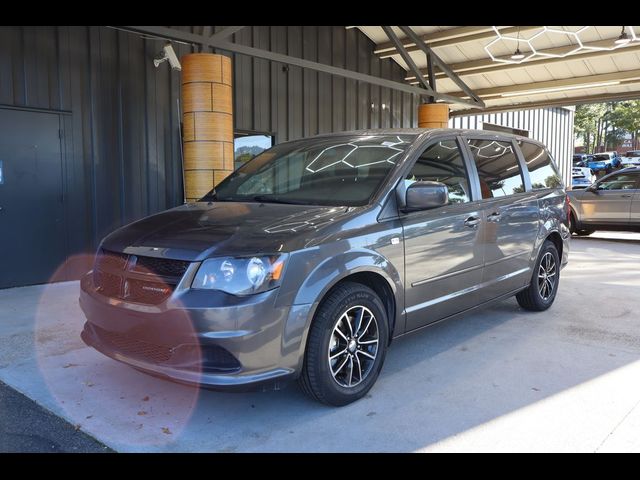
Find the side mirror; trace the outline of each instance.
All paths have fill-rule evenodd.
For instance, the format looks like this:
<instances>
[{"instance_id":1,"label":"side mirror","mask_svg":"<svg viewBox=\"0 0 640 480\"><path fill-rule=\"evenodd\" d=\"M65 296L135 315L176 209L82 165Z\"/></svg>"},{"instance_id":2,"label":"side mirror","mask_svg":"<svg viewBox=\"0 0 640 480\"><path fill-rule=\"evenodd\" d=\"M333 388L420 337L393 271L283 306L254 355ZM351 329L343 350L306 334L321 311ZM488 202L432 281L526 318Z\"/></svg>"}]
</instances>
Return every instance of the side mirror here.
<instances>
[{"instance_id":1,"label":"side mirror","mask_svg":"<svg viewBox=\"0 0 640 480\"><path fill-rule=\"evenodd\" d=\"M591 192L597 194L599 193L597 184L593 184L589 186L584 190Z\"/></svg>"},{"instance_id":2,"label":"side mirror","mask_svg":"<svg viewBox=\"0 0 640 480\"><path fill-rule=\"evenodd\" d=\"M448 189L446 185L440 182L426 181L416 181L409 186L406 191L406 197L404 211L412 211L429 209L442 206L448 204Z\"/></svg>"}]
</instances>

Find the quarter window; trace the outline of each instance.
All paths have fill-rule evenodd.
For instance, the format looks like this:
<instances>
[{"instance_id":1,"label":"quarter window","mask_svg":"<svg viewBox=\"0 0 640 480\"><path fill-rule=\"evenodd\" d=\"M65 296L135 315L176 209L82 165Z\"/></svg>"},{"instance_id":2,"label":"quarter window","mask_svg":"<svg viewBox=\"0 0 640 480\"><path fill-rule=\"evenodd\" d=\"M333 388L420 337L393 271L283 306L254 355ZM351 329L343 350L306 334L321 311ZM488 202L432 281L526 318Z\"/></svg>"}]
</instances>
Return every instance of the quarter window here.
<instances>
[{"instance_id":1,"label":"quarter window","mask_svg":"<svg viewBox=\"0 0 640 480\"><path fill-rule=\"evenodd\" d=\"M468 139L468 143L474 158L479 177L482 196L483 199L495 198L525 192L524 184L519 165L511 143L503 141L472 139Z\"/></svg>"},{"instance_id":2,"label":"quarter window","mask_svg":"<svg viewBox=\"0 0 640 480\"><path fill-rule=\"evenodd\" d=\"M405 179L405 183L407 187L415 181L433 181L444 183L448 188L449 204L470 202L470 194L468 177L460 150L455 140L442 140L428 147L418 159Z\"/></svg>"},{"instance_id":3,"label":"quarter window","mask_svg":"<svg viewBox=\"0 0 640 480\"><path fill-rule=\"evenodd\" d=\"M545 148L534 143L520 140L519 145L526 162L533 190L551 188L563 187L562 180L551 159L551 157Z\"/></svg>"}]
</instances>

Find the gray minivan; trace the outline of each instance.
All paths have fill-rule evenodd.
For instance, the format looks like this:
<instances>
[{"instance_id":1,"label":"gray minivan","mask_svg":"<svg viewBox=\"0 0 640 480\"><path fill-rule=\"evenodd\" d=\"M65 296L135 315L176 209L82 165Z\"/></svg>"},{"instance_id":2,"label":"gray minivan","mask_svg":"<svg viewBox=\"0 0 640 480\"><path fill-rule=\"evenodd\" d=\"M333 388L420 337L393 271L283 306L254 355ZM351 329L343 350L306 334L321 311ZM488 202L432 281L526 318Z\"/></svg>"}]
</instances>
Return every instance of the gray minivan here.
<instances>
[{"instance_id":1,"label":"gray minivan","mask_svg":"<svg viewBox=\"0 0 640 480\"><path fill-rule=\"evenodd\" d=\"M522 308L541 311L552 305L558 290L560 270L566 264L569 250L568 198L551 155L542 144L527 138L483 131L439 129L361 131L318 136L279 144L244 164L200 200L143 219L114 231L100 243L93 270L82 278L80 303L87 319L81 338L105 355L152 374L178 381L218 388L278 387L285 381L297 378L304 391L321 402L341 406L363 397L375 383L392 339L483 305L515 295Z\"/></svg>"}]
</instances>

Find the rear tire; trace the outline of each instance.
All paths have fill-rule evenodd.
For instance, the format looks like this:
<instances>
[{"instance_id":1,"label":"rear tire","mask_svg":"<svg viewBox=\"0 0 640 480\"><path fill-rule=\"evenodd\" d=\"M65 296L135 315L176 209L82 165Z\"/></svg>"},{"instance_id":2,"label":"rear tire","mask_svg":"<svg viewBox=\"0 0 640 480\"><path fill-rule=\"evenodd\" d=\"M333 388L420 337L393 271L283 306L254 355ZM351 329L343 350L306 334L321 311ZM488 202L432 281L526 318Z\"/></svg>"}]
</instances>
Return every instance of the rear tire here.
<instances>
[{"instance_id":1,"label":"rear tire","mask_svg":"<svg viewBox=\"0 0 640 480\"><path fill-rule=\"evenodd\" d=\"M543 311L549 308L553 303L557 294L560 277L560 263L558 251L554 243L546 239L541 249L535 264L530 284L526 289L516 294L516 298L520 306L526 310L535 311Z\"/></svg>"},{"instance_id":2,"label":"rear tire","mask_svg":"<svg viewBox=\"0 0 640 480\"><path fill-rule=\"evenodd\" d=\"M570 223L569 228L571 233L575 234L578 236L587 236L593 233L595 231L591 229L577 229L576 226L576 222L574 212L573 214L573 210L570 214Z\"/></svg>"},{"instance_id":3,"label":"rear tire","mask_svg":"<svg viewBox=\"0 0 640 480\"><path fill-rule=\"evenodd\" d=\"M387 314L383 304L375 292L366 286L355 282L344 282L335 287L322 302L317 311L310 327L302 372L299 381L302 390L313 399L329 405L342 406L353 402L365 396L375 383L383 364L388 343L389 333Z\"/></svg>"}]
</instances>

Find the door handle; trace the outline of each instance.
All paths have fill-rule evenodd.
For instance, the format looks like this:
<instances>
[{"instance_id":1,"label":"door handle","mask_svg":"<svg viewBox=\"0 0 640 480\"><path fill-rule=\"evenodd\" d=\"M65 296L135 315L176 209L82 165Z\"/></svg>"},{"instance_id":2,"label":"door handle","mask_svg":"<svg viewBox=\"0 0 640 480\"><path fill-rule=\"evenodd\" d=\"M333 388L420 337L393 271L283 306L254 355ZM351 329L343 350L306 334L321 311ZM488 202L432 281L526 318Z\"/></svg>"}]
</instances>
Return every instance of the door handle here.
<instances>
[{"instance_id":1,"label":"door handle","mask_svg":"<svg viewBox=\"0 0 640 480\"><path fill-rule=\"evenodd\" d=\"M487 216L487 221L492 222L498 222L500 221L501 213L497 212L495 212Z\"/></svg>"},{"instance_id":2,"label":"door handle","mask_svg":"<svg viewBox=\"0 0 640 480\"><path fill-rule=\"evenodd\" d=\"M465 220L464 225L468 227L473 227L477 226L480 222L481 220L479 217L475 216L470 216Z\"/></svg>"},{"instance_id":3,"label":"door handle","mask_svg":"<svg viewBox=\"0 0 640 480\"><path fill-rule=\"evenodd\" d=\"M620 196L622 197L620 198L629 198L633 196L630 194L624 194Z\"/></svg>"}]
</instances>

